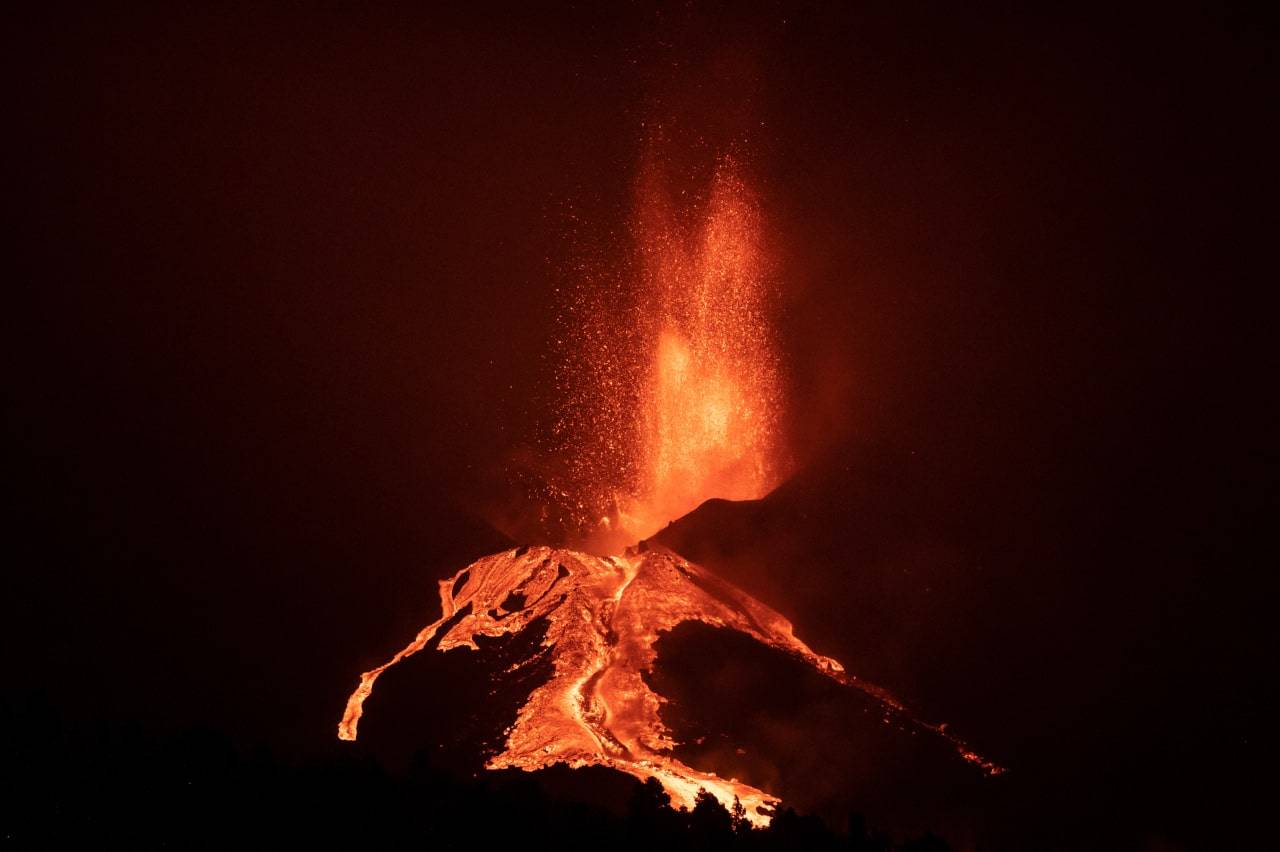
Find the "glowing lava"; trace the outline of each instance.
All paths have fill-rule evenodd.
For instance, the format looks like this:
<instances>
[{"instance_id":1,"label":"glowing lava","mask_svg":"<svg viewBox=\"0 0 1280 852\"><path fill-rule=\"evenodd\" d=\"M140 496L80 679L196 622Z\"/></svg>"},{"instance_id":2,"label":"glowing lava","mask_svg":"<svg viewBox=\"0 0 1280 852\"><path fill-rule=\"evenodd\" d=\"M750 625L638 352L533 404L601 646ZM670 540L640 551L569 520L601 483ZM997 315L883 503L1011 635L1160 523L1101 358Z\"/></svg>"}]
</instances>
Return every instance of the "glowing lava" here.
<instances>
[{"instance_id":1,"label":"glowing lava","mask_svg":"<svg viewBox=\"0 0 1280 852\"><path fill-rule=\"evenodd\" d=\"M442 615L386 664L362 675L339 726L339 738L353 740L366 701L380 672L438 639L439 650L477 646L476 636L516 635L535 622L547 625L538 659L550 656L554 674L524 702L502 748L486 765L534 770L563 762L571 767L601 765L661 782L676 804L692 807L698 791L705 788L729 808L737 797L754 823L765 824L775 799L759 789L689 767L672 756L673 742L658 713L663 700L643 680L655 661L658 636L689 620L737 630L873 697L891 721L947 739L964 759L993 774L999 771L939 727L919 723L887 692L847 674L838 662L809 650L781 615L723 580L664 549L639 546L622 550L712 497L742 500L762 497L780 481L786 462L778 432L782 393L769 317L771 295L760 208L733 159L720 160L705 194L677 192L653 148L640 171L631 230L634 254L608 277L589 279L570 295L557 340L564 358L558 389L555 453L567 470L562 480L539 485L544 519L556 505L557 521L583 549L523 548L482 558L440 584Z\"/></svg>"},{"instance_id":2,"label":"glowing lava","mask_svg":"<svg viewBox=\"0 0 1280 852\"><path fill-rule=\"evenodd\" d=\"M640 193L648 215L641 217L636 226L644 253L645 291L659 297L651 313L659 318L652 366L645 378L639 446L642 475L635 501L639 507L632 531L643 538L713 496L736 500L761 498L777 484L779 471L778 425L774 414L782 407L774 344L766 317L768 291L761 240L761 213L732 161L724 161L715 174L701 230L690 244L677 238L673 214L664 210L668 197L655 186Z\"/></svg>"},{"instance_id":3,"label":"glowing lava","mask_svg":"<svg viewBox=\"0 0 1280 852\"><path fill-rule=\"evenodd\" d=\"M539 619L548 620L541 653L550 654L554 670L549 680L531 693L508 732L504 749L488 761L487 767L534 770L562 763L572 767L604 765L640 778L657 777L677 805L692 807L699 789L706 789L728 807L739 798L753 823L765 824L776 799L755 787L691 768L670 755L674 744L658 713L663 700L643 680L657 658L653 646L660 634L690 620L732 629L799 658L829 677L862 690L881 703L886 715L905 726L929 730L951 741L962 757L992 773L1001 771L940 728L916 722L891 695L846 673L837 661L817 654L795 636L788 619L708 571L660 547L636 548L621 556L598 557L570 550L537 547L517 549L482 558L439 585L443 614L386 664L362 675L360 684L349 700L338 732L341 739L355 740L362 711L378 676L388 667L422 649L445 627L437 648L477 647L475 636L515 635Z\"/></svg>"},{"instance_id":4,"label":"glowing lava","mask_svg":"<svg viewBox=\"0 0 1280 852\"><path fill-rule=\"evenodd\" d=\"M575 526L596 552L614 552L647 537L712 497L740 500L761 498L779 483L786 465L778 418L783 398L775 339L768 319L773 295L761 210L738 162L728 157L718 162L704 195L676 191L655 145L650 147L637 182L630 231L632 251L619 277L604 279L587 274L571 294L559 334L564 356L556 451L570 467L569 480L550 489L569 496Z\"/></svg>"}]
</instances>

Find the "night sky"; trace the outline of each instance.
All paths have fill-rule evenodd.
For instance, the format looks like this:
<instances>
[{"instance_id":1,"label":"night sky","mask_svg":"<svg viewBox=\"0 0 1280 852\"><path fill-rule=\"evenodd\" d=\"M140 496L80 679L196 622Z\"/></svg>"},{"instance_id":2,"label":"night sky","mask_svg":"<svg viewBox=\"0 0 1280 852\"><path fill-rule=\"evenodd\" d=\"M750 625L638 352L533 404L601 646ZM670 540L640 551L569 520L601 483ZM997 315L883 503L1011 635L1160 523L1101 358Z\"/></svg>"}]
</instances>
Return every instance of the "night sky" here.
<instances>
[{"instance_id":1,"label":"night sky","mask_svg":"<svg viewBox=\"0 0 1280 852\"><path fill-rule=\"evenodd\" d=\"M1259 257L1271 187L1274 31L1230 8L1045 12L784 3L694 5L586 4L537 11L246 7L204 11L29 9L6 26L11 263L5 324L7 694L39 693L78 725L129 720L156 732L205 725L245 747L323 754L355 677L435 617L435 580L509 543L493 523L527 510L506 474L535 456L547 413L558 297L584 253L603 263L621 253L645 122L667 122L685 147L691 181L730 147L748 155L777 261L795 479L749 511L705 512L664 535L788 615L813 646L899 693L1012 768L994 836L1016 848L1041 845L1048 826L1091 818L1120 846L1190 848L1251 832L1261 818L1263 649L1274 550L1264 526L1276 516L1274 374L1264 293L1274 285L1274 259Z\"/></svg>"}]
</instances>

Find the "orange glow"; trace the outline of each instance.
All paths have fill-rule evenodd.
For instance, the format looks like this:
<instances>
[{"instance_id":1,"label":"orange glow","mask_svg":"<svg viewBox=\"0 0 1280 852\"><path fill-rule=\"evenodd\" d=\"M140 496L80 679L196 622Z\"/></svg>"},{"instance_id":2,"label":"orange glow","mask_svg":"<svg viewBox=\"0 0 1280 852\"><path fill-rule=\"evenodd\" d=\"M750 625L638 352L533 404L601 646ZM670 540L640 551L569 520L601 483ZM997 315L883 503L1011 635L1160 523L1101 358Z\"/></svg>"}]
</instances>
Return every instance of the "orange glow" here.
<instances>
[{"instance_id":1,"label":"orange glow","mask_svg":"<svg viewBox=\"0 0 1280 852\"><path fill-rule=\"evenodd\" d=\"M544 514L552 503L567 508L582 549L522 548L482 558L439 585L442 614L387 663L362 675L338 728L339 738L354 741L364 706L381 671L439 639L438 649L477 648L476 636L516 635L535 620L546 619L545 649L554 673L527 698L490 768L600 765L661 782L676 806L692 807L701 788L729 807L737 797L753 824L767 824L777 799L759 789L687 766L673 756L674 743L658 712L664 700L646 685L658 636L689 620L732 629L801 659L822 673L869 695L882 706L886 720L949 740L961 757L992 774L1001 772L943 729L916 721L892 695L845 672L839 662L812 652L781 615L707 570L642 540L711 497L754 500L778 484L786 463L778 422L783 396L770 324L771 298L761 210L734 160L720 161L706 194L679 205L652 150L637 183L633 222L634 262L600 281L585 275L581 287L570 293L557 339L564 359L558 382L560 405L554 432L567 473L562 482L546 482ZM436 632L465 609L465 614L441 637ZM520 610L505 610L508 601L520 601Z\"/></svg>"},{"instance_id":2,"label":"orange glow","mask_svg":"<svg viewBox=\"0 0 1280 852\"><path fill-rule=\"evenodd\" d=\"M709 498L754 499L766 495L780 480L785 464L779 424L782 396L775 342L768 319L773 299L760 207L735 160L720 160L704 197L675 193L655 149L651 147L637 183L630 232L634 255L610 285L585 276L562 318L563 369L559 387L565 403L556 431L572 472L567 483L551 490L574 495L587 548L597 552L612 552L647 537Z\"/></svg>"},{"instance_id":3,"label":"orange glow","mask_svg":"<svg viewBox=\"0 0 1280 852\"><path fill-rule=\"evenodd\" d=\"M599 557L568 550L540 547L517 549L482 558L439 585L443 614L387 663L363 675L338 728L339 738L354 741L365 703L377 678L386 668L424 648L448 618L470 605L470 611L440 639L438 649L478 648L474 638L516 634L541 617L550 622L543 643L555 667L551 678L532 692L508 732L504 750L487 761L489 768L517 768L530 771L562 763L574 768L590 765L608 766L639 778L656 777L672 797L673 805L691 807L700 788L714 794L728 809L736 795L754 824L767 824L777 799L752 786L689 767L670 755L675 745L658 712L665 699L650 690L643 677L657 659L653 646L660 634L690 620L733 629L802 660L833 679L863 690L883 705L887 720L936 733L952 742L960 756L994 774L1000 771L940 728L915 722L891 695L846 673L838 661L816 654L795 635L788 619L708 571L660 547L633 549L620 556ZM525 604L514 612L501 606L515 594Z\"/></svg>"},{"instance_id":4,"label":"orange glow","mask_svg":"<svg viewBox=\"0 0 1280 852\"><path fill-rule=\"evenodd\" d=\"M652 313L661 318L651 368L643 386L639 446L641 477L631 512L631 532L643 538L710 498L753 499L765 495L777 482L779 454L776 413L781 403L775 351L766 316L767 289L760 241L761 213L732 161L725 161L716 172L701 229L690 242L678 238L671 213L643 217L636 227L646 251L645 291L660 298ZM666 204L664 195L653 190L643 196L649 205Z\"/></svg>"}]
</instances>

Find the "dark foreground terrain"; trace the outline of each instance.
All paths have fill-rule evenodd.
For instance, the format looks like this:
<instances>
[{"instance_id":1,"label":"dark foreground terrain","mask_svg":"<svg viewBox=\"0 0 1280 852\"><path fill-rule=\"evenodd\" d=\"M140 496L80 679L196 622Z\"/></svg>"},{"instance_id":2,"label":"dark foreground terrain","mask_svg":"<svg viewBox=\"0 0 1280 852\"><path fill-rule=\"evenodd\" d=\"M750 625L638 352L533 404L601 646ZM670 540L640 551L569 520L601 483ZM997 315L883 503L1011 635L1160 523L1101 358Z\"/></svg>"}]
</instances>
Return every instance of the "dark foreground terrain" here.
<instances>
[{"instance_id":1,"label":"dark foreground terrain","mask_svg":"<svg viewBox=\"0 0 1280 852\"><path fill-rule=\"evenodd\" d=\"M946 850L951 847L931 833L897 842L885 833L868 829L861 815L851 814L838 831L816 818L785 808L766 830L755 830L708 795L691 811L674 811L657 782L642 784L606 770L495 773L466 778L434 765L426 751L417 754L406 771L389 771L362 748L336 744L329 755L304 762L281 760L265 749L246 754L217 732L195 729L157 738L131 725L78 728L66 725L38 696L6 705L6 726L22 735L7 739L4 761L8 798L2 833L6 843L22 847L62 847L108 841L135 847L193 848L335 846L462 848L542 847L549 842L561 848Z\"/></svg>"}]
</instances>

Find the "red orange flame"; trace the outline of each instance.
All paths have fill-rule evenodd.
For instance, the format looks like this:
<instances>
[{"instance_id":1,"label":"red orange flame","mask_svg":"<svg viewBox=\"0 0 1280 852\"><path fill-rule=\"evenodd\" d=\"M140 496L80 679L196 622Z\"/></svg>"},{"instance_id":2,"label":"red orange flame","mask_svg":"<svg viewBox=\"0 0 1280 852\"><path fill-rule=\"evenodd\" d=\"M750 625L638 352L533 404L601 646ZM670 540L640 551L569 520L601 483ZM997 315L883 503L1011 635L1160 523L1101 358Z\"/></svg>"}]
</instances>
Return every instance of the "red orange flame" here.
<instances>
[{"instance_id":1,"label":"red orange flame","mask_svg":"<svg viewBox=\"0 0 1280 852\"><path fill-rule=\"evenodd\" d=\"M775 342L768 318L773 297L760 208L738 162L727 157L718 163L705 196L678 206L660 159L651 150L637 183L632 221L633 261L612 289L590 279L574 292L564 321L565 365L560 388L567 401L558 426L575 480L566 487L583 509L585 528L599 524L587 547L598 552L613 552L650 535L711 497L754 500L778 484L785 465L779 418L783 397Z\"/></svg>"},{"instance_id":2,"label":"red orange flame","mask_svg":"<svg viewBox=\"0 0 1280 852\"><path fill-rule=\"evenodd\" d=\"M779 454L777 413L781 397L775 349L766 313L768 295L762 254L760 210L732 161L724 161L715 174L704 220L691 244L672 233L672 215L647 216L638 224L646 251L645 290L660 297L653 313L660 318L651 369L645 379L640 410L639 454L642 478L631 506L630 531L641 539L710 498L751 499L761 497L777 484ZM665 204L661 194L645 193L647 205Z\"/></svg>"}]
</instances>

